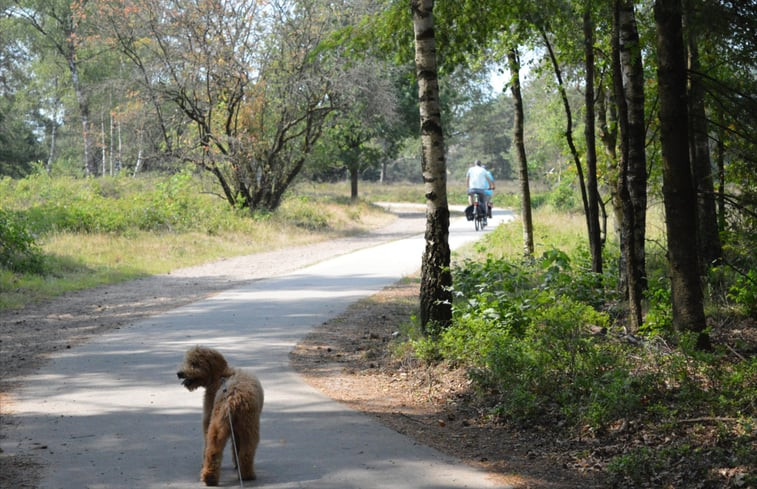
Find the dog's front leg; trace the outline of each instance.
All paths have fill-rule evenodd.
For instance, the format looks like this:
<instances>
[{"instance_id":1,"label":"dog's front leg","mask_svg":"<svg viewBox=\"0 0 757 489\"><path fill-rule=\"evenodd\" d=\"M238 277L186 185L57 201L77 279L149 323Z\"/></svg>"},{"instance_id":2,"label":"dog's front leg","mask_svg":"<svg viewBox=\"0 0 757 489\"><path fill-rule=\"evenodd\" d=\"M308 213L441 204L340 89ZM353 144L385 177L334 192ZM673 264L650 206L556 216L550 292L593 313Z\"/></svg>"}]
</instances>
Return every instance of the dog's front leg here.
<instances>
[{"instance_id":1,"label":"dog's front leg","mask_svg":"<svg viewBox=\"0 0 757 489\"><path fill-rule=\"evenodd\" d=\"M229 435L229 429L222 416L214 416L209 425L205 441L205 447L203 465L200 478L208 486L217 486L219 481L223 450Z\"/></svg>"}]
</instances>

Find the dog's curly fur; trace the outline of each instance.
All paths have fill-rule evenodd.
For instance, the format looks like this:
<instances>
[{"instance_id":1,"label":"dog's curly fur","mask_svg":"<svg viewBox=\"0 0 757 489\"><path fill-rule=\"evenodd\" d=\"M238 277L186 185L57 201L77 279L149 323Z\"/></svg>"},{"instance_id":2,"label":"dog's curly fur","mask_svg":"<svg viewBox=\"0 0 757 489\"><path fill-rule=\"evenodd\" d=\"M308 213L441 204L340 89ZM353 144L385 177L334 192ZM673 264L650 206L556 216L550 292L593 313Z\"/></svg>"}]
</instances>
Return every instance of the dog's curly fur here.
<instances>
[{"instance_id":1,"label":"dog's curly fur","mask_svg":"<svg viewBox=\"0 0 757 489\"><path fill-rule=\"evenodd\" d=\"M187 389L192 391L199 387L205 387L203 422L203 429L205 441L203 464L200 479L209 486L218 485L222 457L224 448L231 435L229 416L231 416L238 460L234 460L234 467L238 462L241 475L244 480L255 479L254 459L260 436L259 426L264 397L263 389L259 381L254 375L229 367L224 357L214 349L197 346L187 351L183 363L176 374Z\"/></svg>"}]
</instances>

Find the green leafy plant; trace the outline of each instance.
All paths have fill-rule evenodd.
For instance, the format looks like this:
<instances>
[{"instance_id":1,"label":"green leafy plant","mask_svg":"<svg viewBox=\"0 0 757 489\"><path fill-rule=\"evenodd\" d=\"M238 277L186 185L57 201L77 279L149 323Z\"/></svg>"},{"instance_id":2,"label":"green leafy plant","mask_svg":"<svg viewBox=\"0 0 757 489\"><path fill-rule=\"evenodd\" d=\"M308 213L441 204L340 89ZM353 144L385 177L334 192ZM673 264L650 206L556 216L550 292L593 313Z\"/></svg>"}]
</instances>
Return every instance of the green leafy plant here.
<instances>
[{"instance_id":1,"label":"green leafy plant","mask_svg":"<svg viewBox=\"0 0 757 489\"><path fill-rule=\"evenodd\" d=\"M650 282L646 295L649 305L644 323L640 329L641 332L647 335L652 336L667 334L672 332L672 308L670 290L666 278L660 278L659 280Z\"/></svg>"},{"instance_id":2,"label":"green leafy plant","mask_svg":"<svg viewBox=\"0 0 757 489\"><path fill-rule=\"evenodd\" d=\"M44 256L37 244L34 237L22 219L0 208L0 267L16 272L24 272L38 274L44 273Z\"/></svg>"},{"instance_id":3,"label":"green leafy plant","mask_svg":"<svg viewBox=\"0 0 757 489\"><path fill-rule=\"evenodd\" d=\"M728 298L743 308L746 315L755 315L757 312L757 270L752 269L744 274L739 274L735 279L728 291Z\"/></svg>"}]
</instances>

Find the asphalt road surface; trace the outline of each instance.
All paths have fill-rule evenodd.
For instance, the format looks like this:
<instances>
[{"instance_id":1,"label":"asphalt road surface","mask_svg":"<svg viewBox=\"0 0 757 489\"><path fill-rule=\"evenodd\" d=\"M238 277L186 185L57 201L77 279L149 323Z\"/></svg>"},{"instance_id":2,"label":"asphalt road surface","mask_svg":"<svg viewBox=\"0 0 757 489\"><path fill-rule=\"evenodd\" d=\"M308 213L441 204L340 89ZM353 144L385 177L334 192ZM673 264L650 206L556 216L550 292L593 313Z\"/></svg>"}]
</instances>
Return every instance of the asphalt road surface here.
<instances>
[{"instance_id":1,"label":"asphalt road surface","mask_svg":"<svg viewBox=\"0 0 757 489\"><path fill-rule=\"evenodd\" d=\"M40 488L182 488L205 487L199 480L203 444L201 424L202 390L187 392L174 375L186 349L197 344L220 349L232 366L246 368L260 376L266 395L261 425L261 441L255 463L258 480L245 482L244 487L349 489L398 488L428 489L501 487L486 474L427 447L421 446L368 417L333 401L308 386L289 366L288 355L295 344L312 328L343 312L350 304L418 270L424 245L422 234L332 258L281 276L254 281L211 297L129 325L56 355L44 368L24 380L24 387L16 393L15 416L17 424L7 432L2 447L5 454L34 453L43 465ZM483 235L462 218L451 222L450 244L454 248ZM227 446L221 473L221 486L240 487ZM499 213L486 231L512 214Z\"/></svg>"}]
</instances>

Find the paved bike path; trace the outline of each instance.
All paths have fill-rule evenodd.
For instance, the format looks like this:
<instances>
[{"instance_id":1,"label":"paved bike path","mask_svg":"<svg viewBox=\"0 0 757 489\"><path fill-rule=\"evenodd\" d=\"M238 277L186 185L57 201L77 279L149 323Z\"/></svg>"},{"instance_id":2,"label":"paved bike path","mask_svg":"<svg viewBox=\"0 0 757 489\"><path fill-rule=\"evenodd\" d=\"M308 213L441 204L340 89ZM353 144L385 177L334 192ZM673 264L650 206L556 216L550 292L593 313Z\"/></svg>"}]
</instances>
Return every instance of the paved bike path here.
<instances>
[{"instance_id":1,"label":"paved bike path","mask_svg":"<svg viewBox=\"0 0 757 489\"><path fill-rule=\"evenodd\" d=\"M204 487L199 478L202 447L201 418L202 394L183 389L174 374L186 348L199 344L219 348L233 366L246 368L258 374L267 393L261 427L262 438L256 459L257 481L246 482L244 487L349 489L396 488L484 488L501 487L485 474L384 427L374 420L327 398L309 386L289 367L288 353L309 330L342 312L351 303L374 292L419 269L424 243L421 235L339 256L286 275L257 281L134 324L56 356L44 369L27 379L14 407L19 425L4 442L5 453L34 452L44 463L41 488L122 488ZM453 248L479 237L471 223L455 219L450 228L450 243ZM227 449L221 475L221 486L240 487Z\"/></svg>"}]
</instances>

